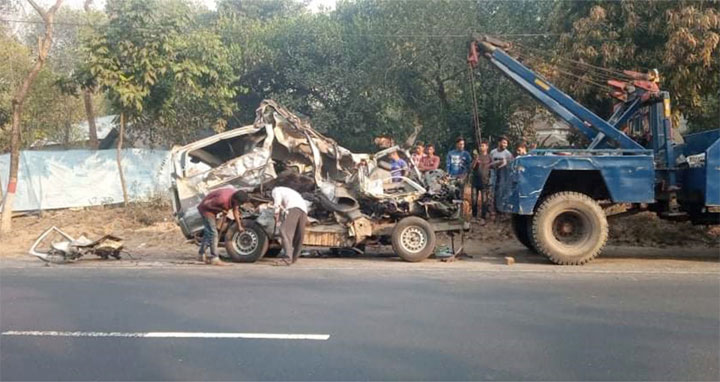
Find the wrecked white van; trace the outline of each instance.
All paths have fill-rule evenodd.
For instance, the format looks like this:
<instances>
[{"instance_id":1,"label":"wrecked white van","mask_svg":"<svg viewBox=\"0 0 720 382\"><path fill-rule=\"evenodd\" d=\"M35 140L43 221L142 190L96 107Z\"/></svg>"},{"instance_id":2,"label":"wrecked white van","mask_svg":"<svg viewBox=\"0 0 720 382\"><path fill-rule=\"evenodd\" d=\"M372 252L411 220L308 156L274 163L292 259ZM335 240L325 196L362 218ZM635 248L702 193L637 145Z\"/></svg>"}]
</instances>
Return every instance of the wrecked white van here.
<instances>
[{"instance_id":1,"label":"wrecked white van","mask_svg":"<svg viewBox=\"0 0 720 382\"><path fill-rule=\"evenodd\" d=\"M421 261L433 254L436 244L436 232L443 231L454 237L469 229L469 192L454 183L440 170L422 175L410 160L408 152L396 146L371 154L353 153L313 129L310 124L272 101L266 100L258 107L254 124L218 134L172 150L172 189L175 218L186 238L200 240L202 233L202 220L196 207L208 192L218 188L230 186L245 190L251 195L253 201L243 206L243 220L246 230L240 233L232 223L220 235L229 257L237 262L254 262L267 254L279 252L279 238L271 205L270 191L276 186L290 187L301 193L310 206L304 246L314 248L347 249L363 250L366 244L391 244L396 254L406 261ZM396 152L409 163L409 171L399 179L391 179L389 154Z\"/></svg>"}]
</instances>

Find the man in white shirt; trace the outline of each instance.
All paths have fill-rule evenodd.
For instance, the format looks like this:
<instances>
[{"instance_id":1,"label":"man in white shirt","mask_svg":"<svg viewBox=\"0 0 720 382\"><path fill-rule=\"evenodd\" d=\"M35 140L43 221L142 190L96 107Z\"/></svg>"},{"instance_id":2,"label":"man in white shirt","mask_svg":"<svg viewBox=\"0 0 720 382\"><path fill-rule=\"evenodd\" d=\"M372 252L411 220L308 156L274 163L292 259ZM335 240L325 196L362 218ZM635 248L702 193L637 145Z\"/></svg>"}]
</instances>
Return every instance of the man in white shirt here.
<instances>
[{"instance_id":1,"label":"man in white shirt","mask_svg":"<svg viewBox=\"0 0 720 382\"><path fill-rule=\"evenodd\" d=\"M305 226L307 222L307 204L300 194L296 191L287 187L275 187L272 191L273 203L275 210L275 220L278 222L282 212L284 212L282 222L280 226L280 234L285 255L282 259L286 266L296 262L300 254L304 237L305 230Z\"/></svg>"},{"instance_id":2,"label":"man in white shirt","mask_svg":"<svg viewBox=\"0 0 720 382\"><path fill-rule=\"evenodd\" d=\"M508 163L514 159L512 154L508 148L508 140L505 136L501 136L498 141L498 145L496 149L491 150L490 154L493 162L492 167L497 169L505 167Z\"/></svg>"},{"instance_id":3,"label":"man in white shirt","mask_svg":"<svg viewBox=\"0 0 720 382\"><path fill-rule=\"evenodd\" d=\"M494 182L495 208L500 209L508 195L510 186L510 173L508 165L514 158L508 147L508 140L504 135L499 138L497 148L492 150L490 154L492 159L492 163L491 167L494 169L495 177Z\"/></svg>"}]
</instances>

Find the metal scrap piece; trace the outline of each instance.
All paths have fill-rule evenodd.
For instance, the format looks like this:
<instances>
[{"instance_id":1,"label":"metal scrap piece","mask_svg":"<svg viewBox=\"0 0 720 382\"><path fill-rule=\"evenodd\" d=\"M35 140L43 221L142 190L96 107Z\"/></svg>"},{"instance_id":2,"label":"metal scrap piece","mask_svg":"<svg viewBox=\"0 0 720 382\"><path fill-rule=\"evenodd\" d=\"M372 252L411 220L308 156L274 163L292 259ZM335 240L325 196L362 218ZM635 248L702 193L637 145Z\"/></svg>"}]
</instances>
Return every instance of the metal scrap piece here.
<instances>
[{"instance_id":1,"label":"metal scrap piece","mask_svg":"<svg viewBox=\"0 0 720 382\"><path fill-rule=\"evenodd\" d=\"M124 244L122 239L113 235L106 235L98 239L93 241L83 235L76 239L61 230L54 225L43 232L35 241L29 250L29 254L33 255L46 262L59 263L64 263L76 260L86 254L94 254L105 259L111 256L119 259ZM54 232L59 234L66 240L58 242L51 242L48 251L42 251L38 249L47 239Z\"/></svg>"}]
</instances>

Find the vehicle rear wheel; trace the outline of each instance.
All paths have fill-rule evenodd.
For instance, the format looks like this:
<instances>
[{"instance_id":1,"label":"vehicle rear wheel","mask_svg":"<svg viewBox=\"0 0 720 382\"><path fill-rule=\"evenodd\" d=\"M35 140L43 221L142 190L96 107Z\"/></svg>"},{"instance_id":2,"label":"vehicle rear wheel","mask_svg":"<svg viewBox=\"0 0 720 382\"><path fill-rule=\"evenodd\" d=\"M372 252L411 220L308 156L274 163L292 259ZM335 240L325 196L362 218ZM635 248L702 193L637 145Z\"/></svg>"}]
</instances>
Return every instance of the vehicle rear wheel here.
<instances>
[{"instance_id":1,"label":"vehicle rear wheel","mask_svg":"<svg viewBox=\"0 0 720 382\"><path fill-rule=\"evenodd\" d=\"M608 236L608 226L606 217L604 212L597 202L585 194L574 192L560 192L551 195L545 199L537 210L532 223L532 243L538 252L543 254L556 264L565 265L582 265L599 255L606 243Z\"/></svg>"},{"instance_id":2,"label":"vehicle rear wheel","mask_svg":"<svg viewBox=\"0 0 720 382\"><path fill-rule=\"evenodd\" d=\"M418 217L406 217L398 222L395 226L392 233L391 238L392 245L394 252L404 260L410 262L419 262L429 257L434 251L436 244L436 236L433 228L430 223L423 219Z\"/></svg>"},{"instance_id":3,"label":"vehicle rear wheel","mask_svg":"<svg viewBox=\"0 0 720 382\"><path fill-rule=\"evenodd\" d=\"M244 232L239 232L236 224L232 224L227 231L225 238L225 244L226 250L232 261L244 263L251 263L256 261L263 257L267 251L269 242L267 235L261 226L255 222L250 220L243 220Z\"/></svg>"},{"instance_id":4,"label":"vehicle rear wheel","mask_svg":"<svg viewBox=\"0 0 720 382\"><path fill-rule=\"evenodd\" d=\"M528 215L517 215L513 214L512 217L512 225L513 231L516 237L524 246L532 251L536 251L533 245L532 240L532 229L531 225L532 223L532 216Z\"/></svg>"}]
</instances>

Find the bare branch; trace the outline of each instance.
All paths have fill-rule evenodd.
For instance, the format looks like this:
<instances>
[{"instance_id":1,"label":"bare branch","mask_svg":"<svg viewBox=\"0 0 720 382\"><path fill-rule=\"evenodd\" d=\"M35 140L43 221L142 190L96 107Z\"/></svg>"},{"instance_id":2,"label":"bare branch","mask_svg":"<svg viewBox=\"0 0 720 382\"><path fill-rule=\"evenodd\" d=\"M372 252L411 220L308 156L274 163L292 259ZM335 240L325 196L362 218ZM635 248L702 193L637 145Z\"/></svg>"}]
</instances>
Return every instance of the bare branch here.
<instances>
[{"instance_id":1,"label":"bare branch","mask_svg":"<svg viewBox=\"0 0 720 382\"><path fill-rule=\"evenodd\" d=\"M60 7L62 3L65 0L56 0L56 3L49 9L48 13L51 14L52 17Z\"/></svg>"},{"instance_id":2,"label":"bare branch","mask_svg":"<svg viewBox=\"0 0 720 382\"><path fill-rule=\"evenodd\" d=\"M45 10L41 7L33 0L27 0L30 4L40 15L44 20L45 18L45 14L46 14Z\"/></svg>"},{"instance_id":3,"label":"bare branch","mask_svg":"<svg viewBox=\"0 0 720 382\"><path fill-rule=\"evenodd\" d=\"M50 8L46 11L35 2L35 0L27 0L30 4L43 19L47 28L47 24L52 22L52 18L61 5L64 0L56 0L56 3Z\"/></svg>"},{"instance_id":4,"label":"bare branch","mask_svg":"<svg viewBox=\"0 0 720 382\"><path fill-rule=\"evenodd\" d=\"M85 0L83 6L83 8L85 12L89 12L90 10L90 5L92 4L93 0Z\"/></svg>"},{"instance_id":5,"label":"bare branch","mask_svg":"<svg viewBox=\"0 0 720 382\"><path fill-rule=\"evenodd\" d=\"M423 124L421 120L419 115L416 113L413 122L413 132L408 137L405 142L404 146L408 148L412 147L415 143L416 140L423 128Z\"/></svg>"}]
</instances>

